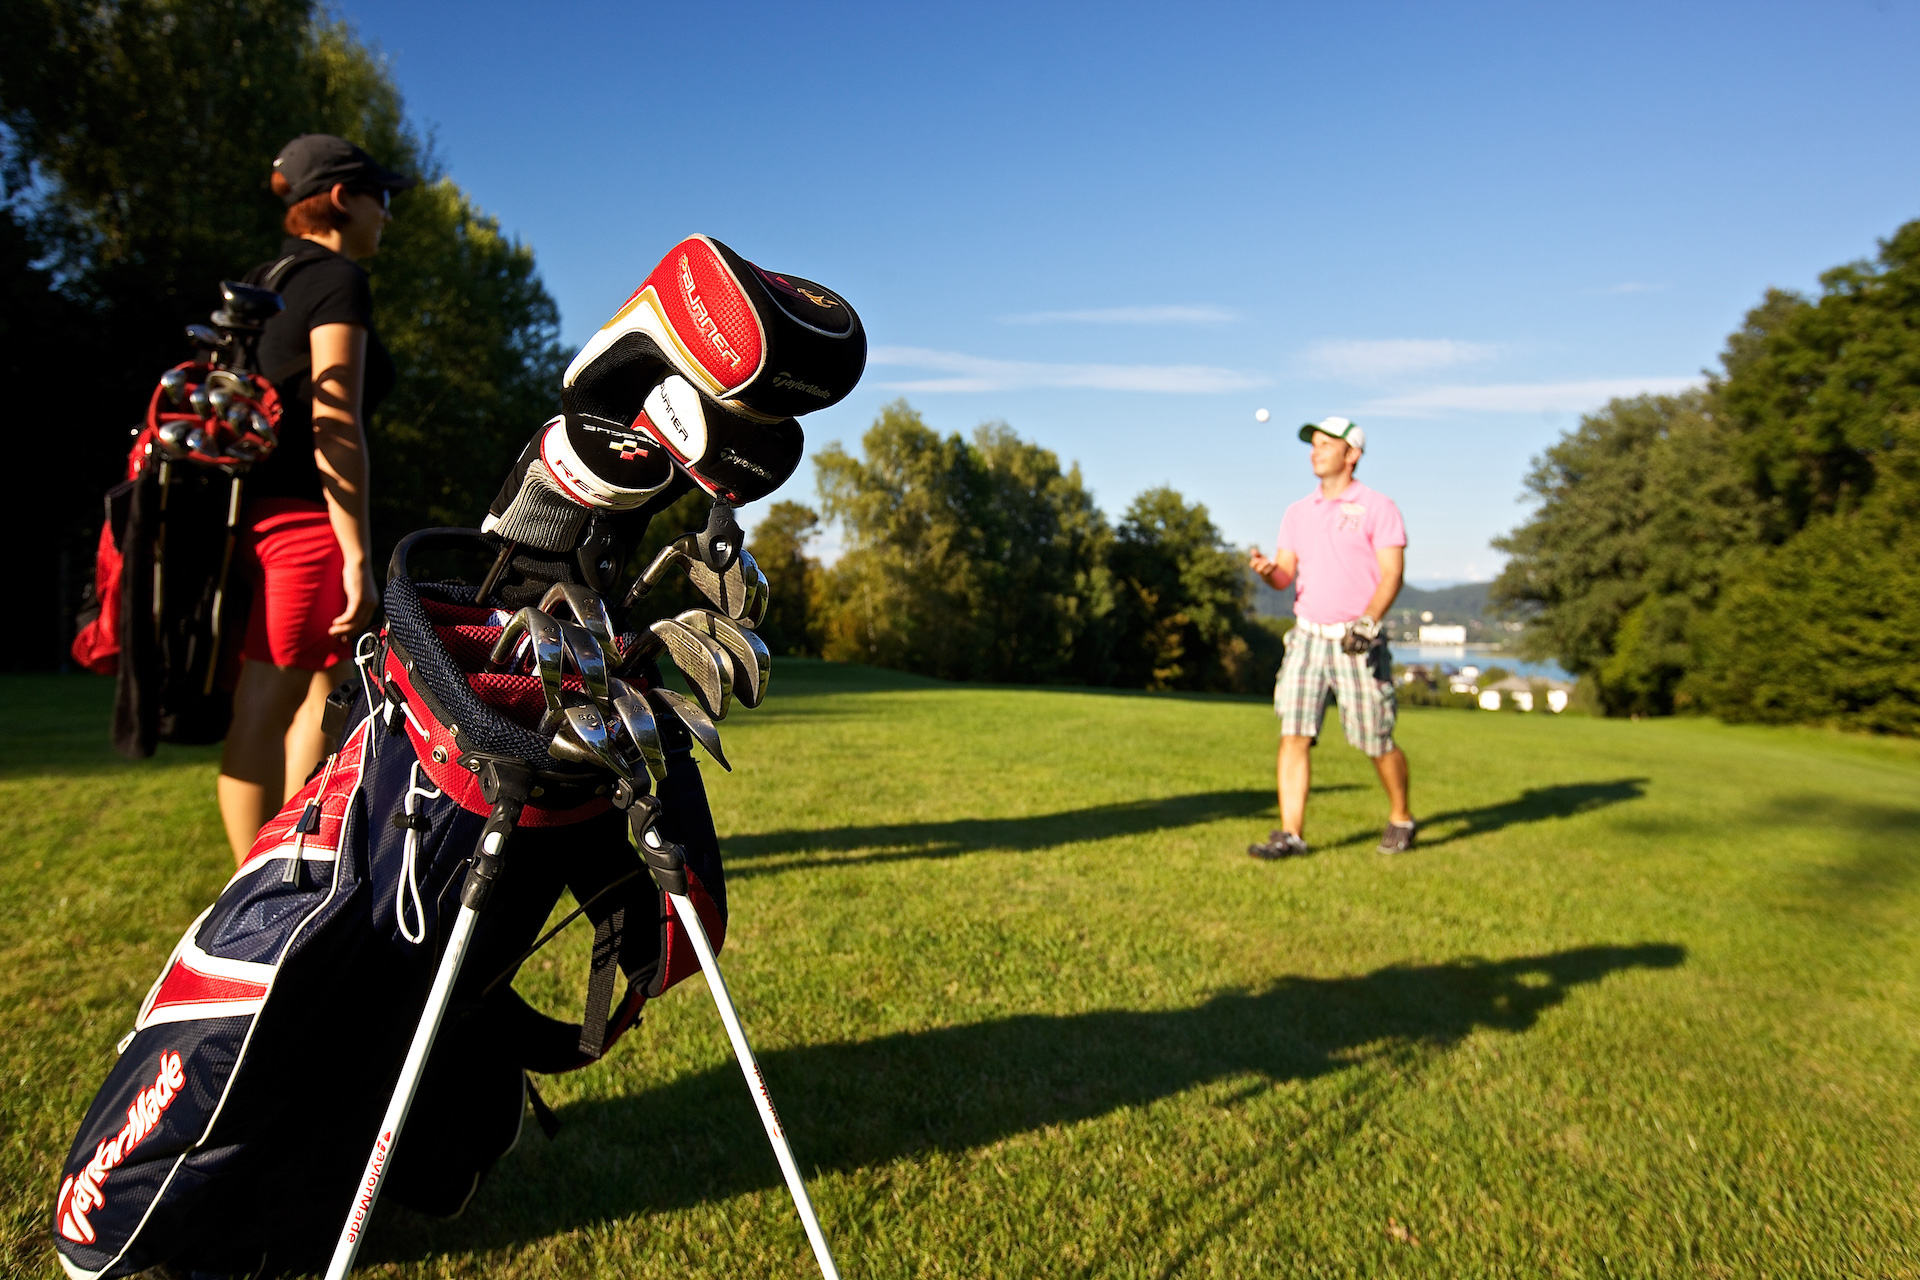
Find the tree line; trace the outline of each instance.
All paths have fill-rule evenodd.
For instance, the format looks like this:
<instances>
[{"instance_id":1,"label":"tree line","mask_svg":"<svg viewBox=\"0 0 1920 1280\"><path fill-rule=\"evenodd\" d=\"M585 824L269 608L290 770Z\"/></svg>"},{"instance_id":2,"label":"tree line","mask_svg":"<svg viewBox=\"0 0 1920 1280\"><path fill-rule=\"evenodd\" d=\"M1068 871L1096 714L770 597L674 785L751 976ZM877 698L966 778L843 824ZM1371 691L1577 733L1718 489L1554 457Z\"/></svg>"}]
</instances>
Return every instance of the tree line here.
<instances>
[{"instance_id":1,"label":"tree line","mask_svg":"<svg viewBox=\"0 0 1920 1280\"><path fill-rule=\"evenodd\" d=\"M266 185L272 160L284 143L303 132L338 133L422 184L392 197L393 222L370 269L377 323L398 367L398 386L369 424L376 554L412 527L474 522L527 433L552 412L565 354L558 343L558 314L526 246L508 237L449 177L406 113L386 64L313 0L12 0L0 65L0 366L13 397L12 453L30 465L11 497L17 530L30 530L15 585L36 616L69 617L91 568L104 490L120 477L129 438L160 372L188 355L181 327L206 318L218 301L217 284L276 256L284 207ZM47 629L45 644L9 645L8 665L52 666L64 648Z\"/></svg>"},{"instance_id":2,"label":"tree line","mask_svg":"<svg viewBox=\"0 0 1920 1280\"><path fill-rule=\"evenodd\" d=\"M377 564L400 533L428 524L473 524L527 433L550 413L564 362L556 307L539 279L530 248L510 238L451 180L406 112L386 64L316 0L15 0L0 55L0 366L14 395L15 456L34 459L33 480L12 495L19 528L30 529L16 581L22 604L68 624L92 565L105 490L121 477L126 449L160 372L188 354L181 330L216 306L218 284L276 256L283 207L267 187L271 159L288 139L308 131L340 134L422 183L392 198L393 221L370 268L378 326L399 367L397 388L368 423ZM835 446L819 455L820 510L780 502L759 525L756 546L776 588L767 635L780 648L964 679L1200 690L1259 689L1279 658L1278 626L1252 618L1245 568L1200 507L1163 488L1140 495L1115 526L1095 507L1076 470L998 425L965 439L935 435L905 403L883 411L857 458ZM7 665L45 667L60 661L68 634L47 629L41 642L8 647ZM824 518L847 532L847 553L829 568L807 554L808 538ZM662 530L697 527L705 516L689 507L657 521Z\"/></svg>"},{"instance_id":3,"label":"tree line","mask_svg":"<svg viewBox=\"0 0 1920 1280\"><path fill-rule=\"evenodd\" d=\"M1494 544L1512 557L1492 589L1495 602L1528 621L1525 643L1535 656L1553 656L1587 683L1604 709L1613 714L1711 713L1731 720L1820 723L1906 734L1920 733L1920 220L1882 241L1878 257L1825 272L1818 298L1771 290L1728 341L1718 369L1697 392L1614 401L1537 458L1526 485L1539 504L1533 517Z\"/></svg>"},{"instance_id":4,"label":"tree line","mask_svg":"<svg viewBox=\"0 0 1920 1280\"><path fill-rule=\"evenodd\" d=\"M968 438L935 433L904 400L886 406L865 434L857 457L836 442L815 455L820 508L788 500L771 505L748 543L774 589L762 633L776 651L869 663L948 679L1016 683L1069 683L1170 690L1256 691L1269 686L1280 659L1284 624L1254 617L1244 555L1226 544L1204 507L1163 486L1137 495L1116 525L1097 508L1075 465L1063 470L1057 455L992 422ZM843 552L829 567L808 550L825 521L837 523Z\"/></svg>"}]
</instances>

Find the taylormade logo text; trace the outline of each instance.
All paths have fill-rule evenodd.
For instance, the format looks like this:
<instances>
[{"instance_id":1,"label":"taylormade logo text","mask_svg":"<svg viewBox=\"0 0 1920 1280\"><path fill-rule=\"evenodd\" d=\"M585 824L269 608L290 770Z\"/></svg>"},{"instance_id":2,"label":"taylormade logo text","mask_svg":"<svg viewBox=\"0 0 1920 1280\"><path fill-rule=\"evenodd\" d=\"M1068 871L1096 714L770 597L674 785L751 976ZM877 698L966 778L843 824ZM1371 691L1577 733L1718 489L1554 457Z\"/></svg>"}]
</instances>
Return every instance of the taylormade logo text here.
<instances>
[{"instance_id":1,"label":"taylormade logo text","mask_svg":"<svg viewBox=\"0 0 1920 1280\"><path fill-rule=\"evenodd\" d=\"M795 389L824 400L830 398L830 393L819 386L801 381L784 372L775 373L772 383L774 387Z\"/></svg>"},{"instance_id":2,"label":"taylormade logo text","mask_svg":"<svg viewBox=\"0 0 1920 1280\"><path fill-rule=\"evenodd\" d=\"M160 1056L154 1083L140 1091L127 1111L127 1123L115 1137L103 1140L81 1173L65 1179L57 1197L56 1218L61 1236L78 1243L91 1244L98 1238L86 1215L104 1204L104 1184L107 1177L154 1128L184 1086L183 1063L177 1051L165 1050Z\"/></svg>"},{"instance_id":3,"label":"taylormade logo text","mask_svg":"<svg viewBox=\"0 0 1920 1280\"><path fill-rule=\"evenodd\" d=\"M769 481L774 480L771 472L757 463L742 456L730 448L723 448L720 453L720 459L741 467Z\"/></svg>"},{"instance_id":4,"label":"taylormade logo text","mask_svg":"<svg viewBox=\"0 0 1920 1280\"><path fill-rule=\"evenodd\" d=\"M696 325L711 346L730 362L730 366L737 369L743 361L734 351L728 339L711 316L698 293L691 271L688 257L683 253L678 260L680 282L684 301Z\"/></svg>"},{"instance_id":5,"label":"taylormade logo text","mask_svg":"<svg viewBox=\"0 0 1920 1280\"><path fill-rule=\"evenodd\" d=\"M375 1193L392 1145L393 1135L391 1130L381 1133L375 1145L367 1173L355 1202L346 1234L347 1242L356 1242L373 1205Z\"/></svg>"}]
</instances>

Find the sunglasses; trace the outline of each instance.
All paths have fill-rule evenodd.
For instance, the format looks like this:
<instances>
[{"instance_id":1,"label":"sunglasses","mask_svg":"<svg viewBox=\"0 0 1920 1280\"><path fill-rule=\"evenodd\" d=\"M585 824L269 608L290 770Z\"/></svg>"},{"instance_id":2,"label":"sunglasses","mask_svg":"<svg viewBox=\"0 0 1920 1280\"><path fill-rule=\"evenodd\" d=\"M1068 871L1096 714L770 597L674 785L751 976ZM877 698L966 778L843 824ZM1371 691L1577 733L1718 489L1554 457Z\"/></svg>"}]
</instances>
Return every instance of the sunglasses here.
<instances>
[{"instance_id":1,"label":"sunglasses","mask_svg":"<svg viewBox=\"0 0 1920 1280\"><path fill-rule=\"evenodd\" d=\"M388 209L390 201L390 191L384 187L365 188L361 187L349 188L350 194L370 197L378 201L383 209Z\"/></svg>"}]
</instances>

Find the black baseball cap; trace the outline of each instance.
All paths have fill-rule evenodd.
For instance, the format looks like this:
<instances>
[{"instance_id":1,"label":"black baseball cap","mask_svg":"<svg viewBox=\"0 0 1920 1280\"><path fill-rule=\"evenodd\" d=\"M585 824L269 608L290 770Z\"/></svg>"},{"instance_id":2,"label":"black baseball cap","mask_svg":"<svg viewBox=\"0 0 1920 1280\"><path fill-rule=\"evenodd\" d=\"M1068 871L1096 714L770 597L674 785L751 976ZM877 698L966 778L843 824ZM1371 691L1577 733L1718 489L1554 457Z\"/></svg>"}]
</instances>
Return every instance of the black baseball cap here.
<instances>
[{"instance_id":1,"label":"black baseball cap","mask_svg":"<svg viewBox=\"0 0 1920 1280\"><path fill-rule=\"evenodd\" d=\"M289 189L283 200L289 205L328 191L337 184L363 189L403 190L416 185L416 180L384 168L362 149L336 136L324 134L305 134L283 146L272 167L287 180Z\"/></svg>"}]
</instances>

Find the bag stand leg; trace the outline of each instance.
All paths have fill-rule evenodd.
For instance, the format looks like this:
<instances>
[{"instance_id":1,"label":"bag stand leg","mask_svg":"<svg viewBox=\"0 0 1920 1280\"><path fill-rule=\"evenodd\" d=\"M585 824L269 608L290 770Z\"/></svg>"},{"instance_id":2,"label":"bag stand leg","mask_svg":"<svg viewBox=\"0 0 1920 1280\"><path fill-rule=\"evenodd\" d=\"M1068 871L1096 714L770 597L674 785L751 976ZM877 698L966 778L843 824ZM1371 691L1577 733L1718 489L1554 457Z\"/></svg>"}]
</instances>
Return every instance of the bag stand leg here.
<instances>
[{"instance_id":1,"label":"bag stand leg","mask_svg":"<svg viewBox=\"0 0 1920 1280\"><path fill-rule=\"evenodd\" d=\"M821 1271L826 1280L839 1280L839 1275L758 1064L741 1025L700 918L688 897L681 893L668 892L679 920L686 928L715 1002Z\"/></svg>"},{"instance_id":2,"label":"bag stand leg","mask_svg":"<svg viewBox=\"0 0 1920 1280\"><path fill-rule=\"evenodd\" d=\"M480 776L483 792L492 809L461 892L461 905L397 1081L326 1273L327 1280L344 1280L352 1266L463 963L476 923L497 878L508 840L531 788L532 772L520 762L483 758Z\"/></svg>"}]
</instances>

